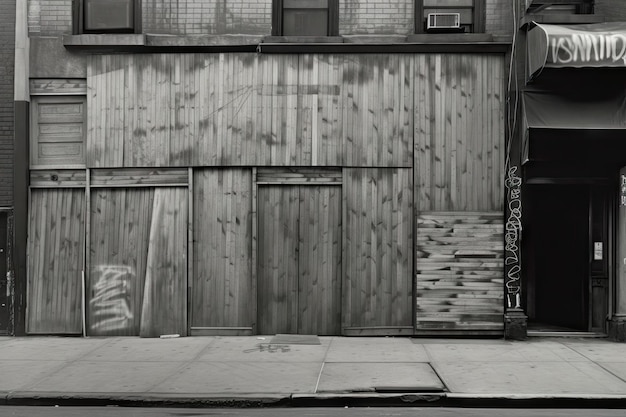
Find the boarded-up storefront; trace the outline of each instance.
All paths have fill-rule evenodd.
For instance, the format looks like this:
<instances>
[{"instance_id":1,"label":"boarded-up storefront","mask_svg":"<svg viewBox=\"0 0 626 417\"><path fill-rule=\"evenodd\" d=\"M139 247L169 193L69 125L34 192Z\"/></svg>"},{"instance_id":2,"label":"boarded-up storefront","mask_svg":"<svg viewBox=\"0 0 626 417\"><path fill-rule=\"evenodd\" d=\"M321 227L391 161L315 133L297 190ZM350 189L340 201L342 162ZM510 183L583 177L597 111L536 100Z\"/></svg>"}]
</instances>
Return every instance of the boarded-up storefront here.
<instances>
[{"instance_id":1,"label":"boarded-up storefront","mask_svg":"<svg viewBox=\"0 0 626 417\"><path fill-rule=\"evenodd\" d=\"M34 126L31 144L31 190L29 246L29 333L82 333L90 335L245 335L263 333L386 335L490 333L502 331L503 263L503 133L504 58L501 53L419 53L351 54L160 53L156 54L89 55L86 80L36 80L32 84ZM55 158L66 149L72 149L72 159ZM72 266L71 271L58 267L57 258Z\"/></svg>"}]
</instances>

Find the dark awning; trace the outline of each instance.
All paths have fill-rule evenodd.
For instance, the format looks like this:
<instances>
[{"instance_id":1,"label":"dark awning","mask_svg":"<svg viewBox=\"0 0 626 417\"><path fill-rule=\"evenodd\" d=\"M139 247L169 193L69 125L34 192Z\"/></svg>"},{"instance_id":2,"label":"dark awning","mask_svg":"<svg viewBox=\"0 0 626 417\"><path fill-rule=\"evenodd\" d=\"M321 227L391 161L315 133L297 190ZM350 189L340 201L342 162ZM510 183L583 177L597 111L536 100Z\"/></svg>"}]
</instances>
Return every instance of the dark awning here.
<instances>
[{"instance_id":1,"label":"dark awning","mask_svg":"<svg viewBox=\"0 0 626 417\"><path fill-rule=\"evenodd\" d=\"M619 132L626 129L626 88L599 88L590 93L587 89L584 94L575 88L568 90L543 90L530 88L522 92L522 98L523 118L522 123L524 134L522 141L522 158L524 162L534 159L536 152L531 150L531 137L535 136L537 141L548 136L550 131L554 132L551 136L587 138L592 140L587 146L594 146L594 138L598 140L605 137L616 137L612 132ZM622 140L626 142L626 137Z\"/></svg>"},{"instance_id":2,"label":"dark awning","mask_svg":"<svg viewBox=\"0 0 626 417\"><path fill-rule=\"evenodd\" d=\"M565 67L580 68L591 67L595 68L612 67L619 67L626 68L626 22L619 22L573 25L562 25L540 24L533 22L527 38L528 75L532 79L544 68L560 68Z\"/></svg>"},{"instance_id":3,"label":"dark awning","mask_svg":"<svg viewBox=\"0 0 626 417\"><path fill-rule=\"evenodd\" d=\"M534 90L525 90L522 95L525 122L527 128L548 129L594 129L598 130L615 129L626 129L626 94L624 90L616 89L612 91L597 92L592 96L573 94L568 94L564 92L556 93L552 91Z\"/></svg>"}]
</instances>

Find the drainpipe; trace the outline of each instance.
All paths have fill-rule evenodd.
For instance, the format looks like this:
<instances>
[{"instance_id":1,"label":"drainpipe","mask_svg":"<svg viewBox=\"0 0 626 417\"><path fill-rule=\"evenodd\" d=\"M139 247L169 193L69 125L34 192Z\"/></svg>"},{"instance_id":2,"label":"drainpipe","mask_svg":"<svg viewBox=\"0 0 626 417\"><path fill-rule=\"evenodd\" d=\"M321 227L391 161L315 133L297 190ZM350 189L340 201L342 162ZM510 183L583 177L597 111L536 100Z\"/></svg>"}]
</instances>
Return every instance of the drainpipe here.
<instances>
[{"instance_id":1,"label":"drainpipe","mask_svg":"<svg viewBox=\"0 0 626 417\"><path fill-rule=\"evenodd\" d=\"M26 331L25 317L26 307L26 268L27 256L26 252L27 232L28 194L29 175L28 171L29 111L29 49L28 26L28 0L16 0L15 40L14 103L14 143L13 166L13 189L14 215L13 232L11 237L13 245L11 271L12 269L11 292L12 297L11 319L10 327L12 335L24 335Z\"/></svg>"}]
</instances>

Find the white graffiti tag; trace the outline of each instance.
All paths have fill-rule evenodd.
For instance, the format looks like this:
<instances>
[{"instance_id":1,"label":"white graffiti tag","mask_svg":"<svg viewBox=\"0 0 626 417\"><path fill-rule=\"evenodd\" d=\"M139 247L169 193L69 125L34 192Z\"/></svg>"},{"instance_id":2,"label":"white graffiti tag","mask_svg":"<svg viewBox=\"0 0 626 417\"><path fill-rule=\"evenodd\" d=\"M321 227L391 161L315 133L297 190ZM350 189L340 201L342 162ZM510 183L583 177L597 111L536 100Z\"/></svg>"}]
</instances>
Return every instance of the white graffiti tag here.
<instances>
[{"instance_id":1,"label":"white graffiti tag","mask_svg":"<svg viewBox=\"0 0 626 417\"><path fill-rule=\"evenodd\" d=\"M614 63L620 62L626 66L626 35L622 34L601 34L585 33L583 34L575 34L551 37L550 42L550 50L551 56L548 57L548 61L557 64L562 64L603 63L601 62Z\"/></svg>"},{"instance_id":2,"label":"white graffiti tag","mask_svg":"<svg viewBox=\"0 0 626 417\"><path fill-rule=\"evenodd\" d=\"M135 275L134 271L131 267L122 265L100 265L94 268L92 276L97 277L91 289L92 295L89 303L90 309L90 329L96 331L110 331L129 328L133 326L133 316L130 299L132 288L132 282Z\"/></svg>"},{"instance_id":3,"label":"white graffiti tag","mask_svg":"<svg viewBox=\"0 0 626 417\"><path fill-rule=\"evenodd\" d=\"M520 308L520 276L521 270L519 250L519 243L521 236L522 225L521 218L522 214L521 191L521 185L522 181L520 177L516 175L517 167L511 167L508 172L505 182L505 186L509 192L509 215L505 227L505 263L507 270L506 278L507 300L507 304L509 308Z\"/></svg>"}]
</instances>

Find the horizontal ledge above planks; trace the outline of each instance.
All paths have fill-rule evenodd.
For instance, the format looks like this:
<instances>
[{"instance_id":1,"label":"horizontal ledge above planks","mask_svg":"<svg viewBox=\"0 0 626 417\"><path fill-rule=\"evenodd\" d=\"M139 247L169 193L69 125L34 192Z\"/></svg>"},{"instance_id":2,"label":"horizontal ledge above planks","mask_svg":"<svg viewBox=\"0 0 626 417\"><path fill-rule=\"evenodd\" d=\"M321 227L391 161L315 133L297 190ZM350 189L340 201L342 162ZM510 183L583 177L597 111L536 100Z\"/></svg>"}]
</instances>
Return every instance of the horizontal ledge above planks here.
<instances>
[{"instance_id":1,"label":"horizontal ledge above planks","mask_svg":"<svg viewBox=\"0 0 626 417\"><path fill-rule=\"evenodd\" d=\"M122 187L126 188L135 187L164 187L187 186L189 182L187 168L165 169L143 168L135 168L131 169L90 169L90 187ZM42 170L30 170L30 188L70 188L85 187L87 183L87 169L46 169Z\"/></svg>"}]
</instances>

